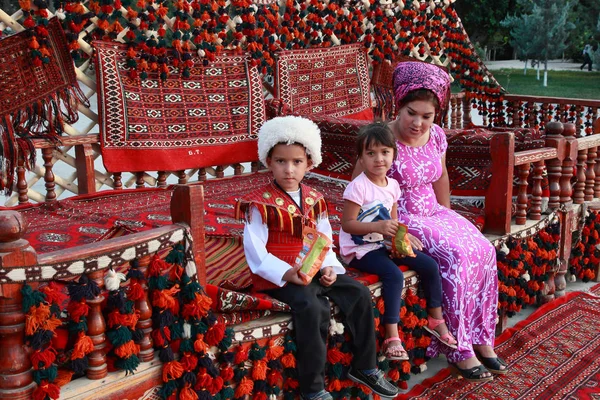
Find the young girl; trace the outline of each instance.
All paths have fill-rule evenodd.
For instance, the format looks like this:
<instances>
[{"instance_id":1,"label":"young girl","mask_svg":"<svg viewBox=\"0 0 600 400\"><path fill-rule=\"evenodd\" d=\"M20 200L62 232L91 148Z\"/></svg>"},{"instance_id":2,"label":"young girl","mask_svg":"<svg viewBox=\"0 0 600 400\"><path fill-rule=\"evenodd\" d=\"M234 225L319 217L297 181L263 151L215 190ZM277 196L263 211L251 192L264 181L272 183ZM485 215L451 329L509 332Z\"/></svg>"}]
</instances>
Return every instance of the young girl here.
<instances>
[{"instance_id":1,"label":"young girl","mask_svg":"<svg viewBox=\"0 0 600 400\"><path fill-rule=\"evenodd\" d=\"M430 257L422 252L422 243L412 235L408 234L409 239L415 251L416 257L401 257L390 252L383 243L384 237L394 237L399 227L397 219L397 202L401 195L400 186L396 180L388 179L386 175L397 155L397 149L393 135L387 126L381 123L373 123L362 128L357 139L358 162L364 171L350 182L343 195L345 201L340 236L340 253L350 267L378 275L382 281L385 310L382 320L386 331L386 339L383 344L383 352L388 360L408 360L408 354L402 345L398 332L401 296L404 282L404 276L398 265L402 264L418 273L424 288L428 307L429 323L432 333L448 346L456 348L456 341L445 325L442 315L441 280L437 263Z\"/></svg>"}]
</instances>

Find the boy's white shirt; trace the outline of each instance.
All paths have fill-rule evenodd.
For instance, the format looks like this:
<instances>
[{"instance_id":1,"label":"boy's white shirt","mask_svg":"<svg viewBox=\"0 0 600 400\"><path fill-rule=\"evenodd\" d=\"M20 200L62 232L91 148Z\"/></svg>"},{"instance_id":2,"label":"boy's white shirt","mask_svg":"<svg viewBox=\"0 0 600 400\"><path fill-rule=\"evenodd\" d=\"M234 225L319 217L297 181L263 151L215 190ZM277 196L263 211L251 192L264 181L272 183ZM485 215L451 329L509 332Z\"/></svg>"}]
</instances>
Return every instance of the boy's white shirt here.
<instances>
[{"instance_id":1,"label":"boy's white shirt","mask_svg":"<svg viewBox=\"0 0 600 400\"><path fill-rule=\"evenodd\" d=\"M257 275L275 284L280 287L284 286L286 282L282 278L286 271L292 268L290 264L278 258L267 251L266 246L269 234L267 225L263 223L261 213L256 207L252 207L251 210L250 222L245 222L243 241L244 249L247 262L252 272ZM328 266L332 267L337 274L345 274L345 269L340 263L332 249L330 249L327 254L323 262L321 269ZM328 218L321 218L317 224L316 230L332 238L332 228ZM297 192L287 192L298 205L300 202L300 189Z\"/></svg>"}]
</instances>

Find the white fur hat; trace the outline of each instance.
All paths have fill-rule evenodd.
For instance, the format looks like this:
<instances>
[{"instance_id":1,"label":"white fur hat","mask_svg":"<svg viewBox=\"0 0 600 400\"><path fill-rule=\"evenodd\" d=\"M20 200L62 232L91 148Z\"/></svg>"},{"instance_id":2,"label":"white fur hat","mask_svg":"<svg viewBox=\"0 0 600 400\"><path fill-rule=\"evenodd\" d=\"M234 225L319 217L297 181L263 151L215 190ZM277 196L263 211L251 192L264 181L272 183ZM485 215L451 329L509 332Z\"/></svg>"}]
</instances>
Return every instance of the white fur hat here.
<instances>
[{"instance_id":1,"label":"white fur hat","mask_svg":"<svg viewBox=\"0 0 600 400\"><path fill-rule=\"evenodd\" d=\"M299 143L305 147L307 154L311 158L313 166L317 166L322 162L321 151L321 143L320 130L316 124L310 120L306 118L295 116L287 116L283 117L277 117L267 121L263 124L258 133L258 150L259 160L265 165L267 165L267 156L270 150L276 145L282 143L289 144Z\"/></svg>"}]
</instances>

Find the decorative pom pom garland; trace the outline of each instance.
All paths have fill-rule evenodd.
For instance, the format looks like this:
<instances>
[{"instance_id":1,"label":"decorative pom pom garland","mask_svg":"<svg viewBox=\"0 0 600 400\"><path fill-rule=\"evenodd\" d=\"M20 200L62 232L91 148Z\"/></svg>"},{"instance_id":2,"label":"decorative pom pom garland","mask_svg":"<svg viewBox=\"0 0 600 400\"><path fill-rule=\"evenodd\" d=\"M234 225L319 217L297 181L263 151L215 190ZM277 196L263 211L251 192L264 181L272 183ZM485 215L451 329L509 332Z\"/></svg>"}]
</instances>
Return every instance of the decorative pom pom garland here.
<instances>
[{"instance_id":1,"label":"decorative pom pom garland","mask_svg":"<svg viewBox=\"0 0 600 400\"><path fill-rule=\"evenodd\" d=\"M127 43L129 47L127 62L131 77L145 79L152 71L163 79L174 72L185 78L193 66L192 52L197 53L206 65L224 48L250 52L255 64L260 64L264 73L271 73L275 52L280 49L295 49L319 46L324 47L361 42L369 49L369 54L375 63L394 60L395 55L412 56L421 59L428 59L448 65L452 73L469 94L480 98L479 111L486 114L490 113L502 90L498 83L482 64L469 40L453 7L453 1L423 3L411 1L365 0L357 2L340 2L287 0L280 11L280 2L265 0L92 0L88 2L56 0L56 14L63 22L73 57L77 60L88 55L80 48L95 39L114 40ZM50 17L45 0L21 0L24 27L33 28L31 44L34 62L42 63L44 59L44 27ZM88 28L95 23L95 29Z\"/></svg>"},{"instance_id":2,"label":"decorative pom pom garland","mask_svg":"<svg viewBox=\"0 0 600 400\"><path fill-rule=\"evenodd\" d=\"M531 236L523 238L516 238L510 237L497 249L497 261L499 284L499 313L505 313L509 317L520 311L524 306L535 304L540 301L540 297L550 273L556 272L560 237L560 223L556 222L547 226Z\"/></svg>"},{"instance_id":3,"label":"decorative pom pom garland","mask_svg":"<svg viewBox=\"0 0 600 400\"><path fill-rule=\"evenodd\" d=\"M569 262L569 270L571 274L585 282L593 280L597 278L600 262L600 211L596 210L587 210L582 222L582 227L580 231L578 241L574 244Z\"/></svg>"}]
</instances>

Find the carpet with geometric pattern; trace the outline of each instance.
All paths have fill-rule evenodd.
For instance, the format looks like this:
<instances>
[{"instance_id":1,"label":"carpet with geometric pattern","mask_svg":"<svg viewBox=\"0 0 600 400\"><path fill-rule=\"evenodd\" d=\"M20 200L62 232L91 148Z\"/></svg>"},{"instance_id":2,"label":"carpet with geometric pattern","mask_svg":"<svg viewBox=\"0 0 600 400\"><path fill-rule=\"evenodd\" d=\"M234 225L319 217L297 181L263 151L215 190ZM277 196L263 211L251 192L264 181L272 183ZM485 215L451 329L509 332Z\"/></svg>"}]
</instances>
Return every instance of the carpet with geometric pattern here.
<instances>
[{"instance_id":1,"label":"carpet with geometric pattern","mask_svg":"<svg viewBox=\"0 0 600 400\"><path fill-rule=\"evenodd\" d=\"M542 306L527 318L501 334L496 340L496 352L508 362L511 370L506 375L495 377L493 381L485 383L471 383L453 378L447 368L416 386L408 393L397 397L397 399L536 399L600 399L600 283L587 292L573 292Z\"/></svg>"}]
</instances>

